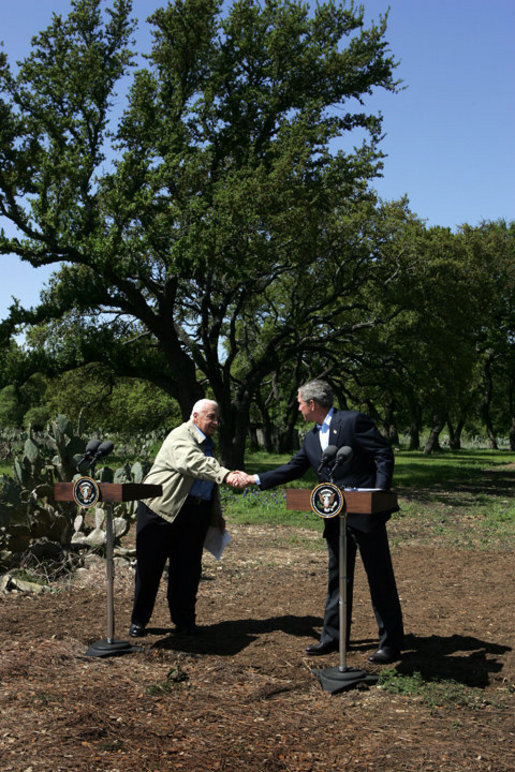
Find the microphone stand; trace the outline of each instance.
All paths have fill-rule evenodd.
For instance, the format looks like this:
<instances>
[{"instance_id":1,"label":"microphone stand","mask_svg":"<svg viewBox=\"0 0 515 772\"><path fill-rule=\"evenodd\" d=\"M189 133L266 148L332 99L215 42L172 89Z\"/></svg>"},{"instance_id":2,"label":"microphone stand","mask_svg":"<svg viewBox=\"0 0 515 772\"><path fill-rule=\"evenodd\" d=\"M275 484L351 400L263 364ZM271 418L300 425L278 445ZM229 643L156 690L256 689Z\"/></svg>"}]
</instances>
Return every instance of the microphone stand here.
<instances>
[{"instance_id":1,"label":"microphone stand","mask_svg":"<svg viewBox=\"0 0 515 772\"><path fill-rule=\"evenodd\" d=\"M113 505L107 502L105 506L106 516L106 629L106 639L96 641L90 645L86 652L86 656L106 657L122 655L128 653L142 651L141 647L136 646L127 641L115 640L114 628L115 624L114 619L114 544L113 521ZM94 457L90 463L90 476L95 479L95 466L98 458Z\"/></svg>"},{"instance_id":2,"label":"microphone stand","mask_svg":"<svg viewBox=\"0 0 515 772\"><path fill-rule=\"evenodd\" d=\"M91 644L86 652L86 656L95 656L100 657L115 656L133 652L142 651L142 647L134 646L129 641L115 640L114 632L114 541L112 519L112 505L107 503L106 508L106 599L107 603L106 614L106 639L99 640Z\"/></svg>"},{"instance_id":3,"label":"microphone stand","mask_svg":"<svg viewBox=\"0 0 515 772\"><path fill-rule=\"evenodd\" d=\"M339 570L339 666L322 669L314 669L313 672L318 679L323 689L333 694L345 691L355 687L362 683L367 684L376 684L379 677L367 673L362 670L347 667L347 522L346 504L343 492L341 492L344 504L339 515L339 560L338 564ZM334 472L338 464L336 460L331 467L330 482L334 484Z\"/></svg>"}]
</instances>

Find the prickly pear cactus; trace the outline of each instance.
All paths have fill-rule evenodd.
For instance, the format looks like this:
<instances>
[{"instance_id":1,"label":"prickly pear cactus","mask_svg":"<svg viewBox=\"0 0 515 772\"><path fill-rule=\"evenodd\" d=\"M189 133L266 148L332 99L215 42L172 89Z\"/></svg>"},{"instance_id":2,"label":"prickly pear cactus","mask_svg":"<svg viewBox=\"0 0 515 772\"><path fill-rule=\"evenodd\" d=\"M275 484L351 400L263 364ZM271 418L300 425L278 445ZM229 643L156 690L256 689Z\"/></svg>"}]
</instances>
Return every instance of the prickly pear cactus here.
<instances>
[{"instance_id":1,"label":"prickly pear cactus","mask_svg":"<svg viewBox=\"0 0 515 772\"><path fill-rule=\"evenodd\" d=\"M18 450L13 462L13 477L0 477L0 571L9 569L19 564L27 550L42 540L59 545L62 549L76 551L81 548L100 549L105 545L105 510L99 505L93 512L94 525L86 526L86 520L92 520L72 502L56 503L53 497L53 484L58 481L71 481L78 476L77 463L84 454L86 443L66 417L60 414L49 426L46 433L27 432L18 437L16 446ZM149 463L136 462L132 466L127 464L116 470L104 466L96 471L96 478L101 482L140 482L150 467ZM121 539L128 531L136 509L136 502L120 502L113 507L113 529L115 544L119 544Z\"/></svg>"},{"instance_id":2,"label":"prickly pear cactus","mask_svg":"<svg viewBox=\"0 0 515 772\"><path fill-rule=\"evenodd\" d=\"M74 433L73 424L63 415L59 415L55 420L50 423L48 431L50 440L53 441L57 454L52 460L61 481L67 481L72 479L76 471L76 465L80 457L84 453L85 445L84 440Z\"/></svg>"}]
</instances>

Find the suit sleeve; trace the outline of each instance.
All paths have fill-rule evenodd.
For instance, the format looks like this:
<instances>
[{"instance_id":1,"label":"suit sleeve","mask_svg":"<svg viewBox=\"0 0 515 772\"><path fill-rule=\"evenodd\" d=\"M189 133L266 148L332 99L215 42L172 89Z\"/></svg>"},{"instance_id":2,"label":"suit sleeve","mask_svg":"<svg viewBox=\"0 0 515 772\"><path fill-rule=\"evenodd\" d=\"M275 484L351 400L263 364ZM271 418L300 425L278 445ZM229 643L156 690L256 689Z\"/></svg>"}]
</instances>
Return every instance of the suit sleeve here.
<instances>
[{"instance_id":1,"label":"suit sleeve","mask_svg":"<svg viewBox=\"0 0 515 772\"><path fill-rule=\"evenodd\" d=\"M357 416L354 428L354 437L356 445L367 455L373 458L376 470L375 475L375 487L388 490L391 486L393 476L394 464L394 455L392 450L385 438L381 435L378 429L369 417L359 412Z\"/></svg>"}]
</instances>

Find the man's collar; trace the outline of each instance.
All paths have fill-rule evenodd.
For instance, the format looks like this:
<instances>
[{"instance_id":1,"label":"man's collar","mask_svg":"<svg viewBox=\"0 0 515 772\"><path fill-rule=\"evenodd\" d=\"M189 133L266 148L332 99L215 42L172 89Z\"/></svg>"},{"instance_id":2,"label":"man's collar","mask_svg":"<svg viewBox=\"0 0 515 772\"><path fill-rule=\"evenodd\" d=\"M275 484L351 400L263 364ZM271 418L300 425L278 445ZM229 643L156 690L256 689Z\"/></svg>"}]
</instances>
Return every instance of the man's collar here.
<instances>
[{"instance_id":1,"label":"man's collar","mask_svg":"<svg viewBox=\"0 0 515 772\"><path fill-rule=\"evenodd\" d=\"M214 441L212 437L207 437L198 426L192 422L192 425L196 431L199 437L199 443L207 449L212 449L214 446Z\"/></svg>"},{"instance_id":2,"label":"man's collar","mask_svg":"<svg viewBox=\"0 0 515 772\"><path fill-rule=\"evenodd\" d=\"M201 441L203 441L207 439L206 436L198 426L192 421L192 425L196 431L200 436L201 437Z\"/></svg>"},{"instance_id":3,"label":"man's collar","mask_svg":"<svg viewBox=\"0 0 515 772\"><path fill-rule=\"evenodd\" d=\"M326 415L323 424L316 423L316 428L323 433L328 431L331 420L334 413L334 409L335 408L331 407Z\"/></svg>"}]
</instances>

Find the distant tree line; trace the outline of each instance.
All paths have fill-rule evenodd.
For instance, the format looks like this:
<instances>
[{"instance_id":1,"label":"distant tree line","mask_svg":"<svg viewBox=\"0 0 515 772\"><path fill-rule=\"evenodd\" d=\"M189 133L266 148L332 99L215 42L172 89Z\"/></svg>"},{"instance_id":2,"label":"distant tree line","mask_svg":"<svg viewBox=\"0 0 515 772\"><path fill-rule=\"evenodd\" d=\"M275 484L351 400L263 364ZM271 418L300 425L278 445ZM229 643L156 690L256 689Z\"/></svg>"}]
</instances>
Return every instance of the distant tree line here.
<instances>
[{"instance_id":1,"label":"distant tree line","mask_svg":"<svg viewBox=\"0 0 515 772\"><path fill-rule=\"evenodd\" d=\"M133 74L123 114L114 111L116 83L130 75L134 59L129 1L116 0L107 14L97 0L73 0L68 18L54 17L50 26L33 40L32 51L14 74L4 55L0 60L0 214L15 226L16 236L0 235L0 253L15 253L35 266L56 264L56 271L36 308L27 310L14 303L1 326L1 410L34 411L80 403L107 426L167 423L188 416L194 400L209 394L221 405L220 445L226 464L241 466L249 430L259 426L269 449L291 449L296 418L296 386L311 377L324 377L332 383L341 406L364 408L379 422L393 443L401 430L408 430L411 448L419 447L422 428L431 428L425 451L434 450L444 426L456 448L465 427L483 427L493 448L499 433L515 436L514 383L514 223L492 222L457 229L430 228L409 209L408 201L381 202L371 186L381 167L381 117L365 113L366 96L378 88L396 92L395 63L386 39L386 16L366 28L362 10L327 1L312 9L297 2L241 0L225 11L217 0L176 0L150 17L155 37L150 59ZM364 139L352 147L356 129Z\"/></svg>"}]
</instances>

